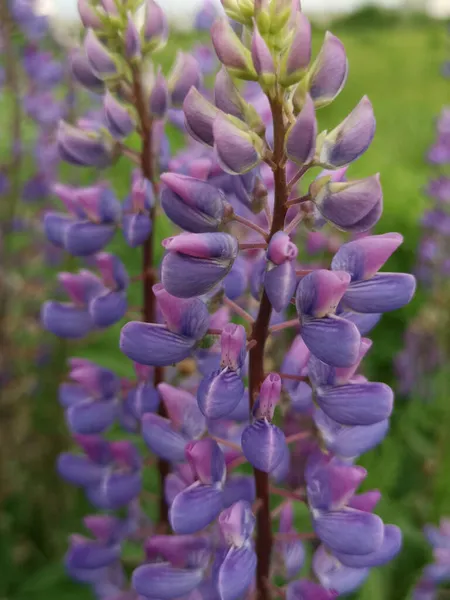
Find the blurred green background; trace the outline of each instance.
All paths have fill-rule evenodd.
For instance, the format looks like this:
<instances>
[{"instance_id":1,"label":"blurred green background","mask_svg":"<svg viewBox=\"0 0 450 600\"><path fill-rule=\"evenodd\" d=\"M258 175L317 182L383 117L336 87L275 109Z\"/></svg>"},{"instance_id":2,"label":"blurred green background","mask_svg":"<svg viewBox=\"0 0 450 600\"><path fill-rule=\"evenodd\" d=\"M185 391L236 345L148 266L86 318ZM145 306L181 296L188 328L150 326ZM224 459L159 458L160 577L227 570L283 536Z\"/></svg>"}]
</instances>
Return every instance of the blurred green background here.
<instances>
[{"instance_id":1,"label":"blurred green background","mask_svg":"<svg viewBox=\"0 0 450 600\"><path fill-rule=\"evenodd\" d=\"M440 72L443 61L450 58L447 24L421 15L409 16L366 9L333 24L332 31L342 39L348 52L350 73L347 85L337 101L318 113L321 129L334 127L366 93L373 103L377 120L377 134L371 148L349 171L352 178L380 172L386 206L376 232L399 231L406 240L387 266L390 271L410 271L414 267L420 231L419 221L428 201L422 190L433 171L425 161L425 154L433 139L435 118L445 103L450 104L450 81L443 78ZM130 363L120 354L117 344L121 324L75 345L58 342L50 369L42 370L40 387L36 395L22 397L13 405L0 405L0 600L80 600L91 597L88 590L67 580L61 564L68 534L80 529L80 518L90 510L81 492L59 481L54 469L56 454L70 445L56 394L57 385L63 371L65 353L86 356L125 375L130 374ZM404 550L390 566L373 570L367 583L355 596L361 600L406 599L431 553L420 531L424 524L450 513L450 429L449 372L445 370L437 375L435 397L398 399L389 435L380 447L364 456L360 462L370 471L364 488L379 488L384 494L378 510L385 521L398 524L404 532ZM393 359L402 346L405 327L418 311L427 293L421 289L415 299L406 309L385 316L372 335L374 346L367 360L367 374L371 379L384 381L395 387ZM168 67L179 47L188 48L207 37L196 34L173 37L160 58L164 68ZM122 199L128 191L130 167L123 158L106 175ZM139 252L125 248L118 235L112 247L126 262L132 276L140 271ZM64 173L65 180L79 182L79 173L66 167ZM171 147L179 148L183 137L171 130ZM315 29L314 48L319 48L324 31ZM168 224L162 224L157 233L162 239L167 233ZM133 293L130 304L139 304L139 292L137 288ZM2 99L3 115L8 112L8 100ZM85 171L86 182L94 175ZM0 147L4 152L5 146L0 135ZM55 277L55 269L46 274Z\"/></svg>"}]
</instances>

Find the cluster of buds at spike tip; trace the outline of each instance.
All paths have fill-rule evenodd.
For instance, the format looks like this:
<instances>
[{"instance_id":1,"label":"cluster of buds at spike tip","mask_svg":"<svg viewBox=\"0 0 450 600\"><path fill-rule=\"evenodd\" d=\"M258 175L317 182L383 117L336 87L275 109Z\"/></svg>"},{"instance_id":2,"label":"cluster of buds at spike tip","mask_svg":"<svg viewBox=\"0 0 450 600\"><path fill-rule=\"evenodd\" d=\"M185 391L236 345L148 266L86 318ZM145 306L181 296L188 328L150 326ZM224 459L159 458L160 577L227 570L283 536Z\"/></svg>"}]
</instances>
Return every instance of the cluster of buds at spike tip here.
<instances>
[{"instance_id":1,"label":"cluster of buds at spike tip","mask_svg":"<svg viewBox=\"0 0 450 600\"><path fill-rule=\"evenodd\" d=\"M131 190L123 204L97 186L83 191L60 187L58 191L69 213L48 214L45 221L46 234L55 245L97 261L102 280L86 270L61 278L72 302L45 305L42 318L48 329L67 337L79 337L124 315L111 306L129 283L122 268L100 253L120 226L129 247L144 246L144 321L129 321L121 328L120 351L135 363L136 379L123 379L80 359L71 364L70 382L61 385L60 398L69 425L86 455L63 454L58 465L63 478L84 488L91 501L101 509L128 508L132 525L72 541L67 560L75 577L112 589L118 598L240 600L254 595L269 600L279 593L288 600L329 600L356 590L365 580L371 568L385 564L399 552L402 538L397 526L387 525L373 512L379 492L355 493L367 474L355 459L381 442L388 430L394 395L385 383L368 381L358 370L372 343L366 336L384 312L404 307L414 294L415 280L411 275L378 272L403 240L400 234L370 235L382 212L383 200L379 175L355 180L347 179L349 166L367 150L376 132L371 102L365 96L343 122L330 131L320 131L317 111L334 100L345 84L348 67L343 43L328 33L316 59L311 56L311 26L296 0L222 0L227 17L219 18L211 28L212 43L221 66L211 95L201 93L201 69L193 57L180 52L167 79L149 63L149 52L163 43L167 34L162 9L152 0L146 0L143 28L134 23L138 2L93 4L80 1L83 21L90 28L82 51L73 60L76 78L104 94L101 122L86 129L63 130L60 149L71 163L105 165L123 154L142 167L133 174ZM138 496L142 485L142 462L130 445L98 438L117 422L128 432L141 433L146 449L157 457L165 519L154 530L143 517ZM145 562L134 570L129 581L110 572L124 539L147 540ZM163 130L165 115L192 137L185 150L168 160ZM149 261L155 250L152 235L160 206L173 225L181 229L163 240L159 271ZM309 264L300 246L301 235L314 232L334 256L327 264ZM293 517L298 501L308 505L314 532L297 533ZM309 536L318 539L312 562L315 582L300 577ZM99 554L96 571L79 557L93 545ZM141 136L141 153L126 145L132 131ZM317 172L308 189L300 191L303 175L316 167ZM236 470L247 462L253 469L253 477ZM271 581L272 575L285 581L281 590ZM343 232L327 239L327 227ZM272 527L272 518L279 518L278 532Z\"/></svg>"}]
</instances>

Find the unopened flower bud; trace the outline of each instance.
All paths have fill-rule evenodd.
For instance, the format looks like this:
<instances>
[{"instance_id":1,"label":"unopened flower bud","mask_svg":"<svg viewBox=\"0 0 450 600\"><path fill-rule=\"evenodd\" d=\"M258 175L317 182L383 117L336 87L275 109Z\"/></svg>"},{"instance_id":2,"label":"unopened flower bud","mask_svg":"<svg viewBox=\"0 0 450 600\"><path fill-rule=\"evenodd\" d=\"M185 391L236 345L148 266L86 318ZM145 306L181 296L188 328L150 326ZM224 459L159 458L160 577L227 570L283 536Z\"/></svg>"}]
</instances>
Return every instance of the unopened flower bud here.
<instances>
[{"instance_id":1,"label":"unopened flower bud","mask_svg":"<svg viewBox=\"0 0 450 600\"><path fill-rule=\"evenodd\" d=\"M227 18L221 18L216 21L211 30L212 41L218 57L221 62L228 68L229 72L239 78L246 80L257 80L258 76L253 66L250 52L242 43L233 30Z\"/></svg>"}]
</instances>

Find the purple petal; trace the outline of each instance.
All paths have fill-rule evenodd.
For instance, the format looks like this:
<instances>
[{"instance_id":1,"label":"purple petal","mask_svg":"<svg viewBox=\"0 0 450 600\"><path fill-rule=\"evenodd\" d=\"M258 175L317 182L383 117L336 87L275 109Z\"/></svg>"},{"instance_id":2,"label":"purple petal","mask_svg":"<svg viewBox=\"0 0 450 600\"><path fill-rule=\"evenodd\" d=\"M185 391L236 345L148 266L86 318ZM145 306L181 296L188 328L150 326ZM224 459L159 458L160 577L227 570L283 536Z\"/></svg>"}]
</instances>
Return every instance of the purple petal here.
<instances>
[{"instance_id":1,"label":"purple petal","mask_svg":"<svg viewBox=\"0 0 450 600\"><path fill-rule=\"evenodd\" d=\"M300 316L324 317L333 312L347 289L350 282L350 276L343 271L339 272L335 272L323 269L318 269L303 277L299 283L296 294L296 302L297 310Z\"/></svg>"},{"instance_id":2,"label":"purple petal","mask_svg":"<svg viewBox=\"0 0 450 600\"><path fill-rule=\"evenodd\" d=\"M379 175L375 175L364 179L345 182L330 182L326 184L315 194L313 183L310 189L315 203L322 216L342 231L363 232L371 228L377 221L381 215L383 198Z\"/></svg>"},{"instance_id":3,"label":"purple petal","mask_svg":"<svg viewBox=\"0 0 450 600\"><path fill-rule=\"evenodd\" d=\"M244 258L238 256L229 272L223 281L224 290L227 297L232 300L235 300L244 294L248 285L247 264Z\"/></svg>"},{"instance_id":4,"label":"purple petal","mask_svg":"<svg viewBox=\"0 0 450 600\"><path fill-rule=\"evenodd\" d=\"M68 453L63 453L58 456L57 469L62 478L73 484L84 487L97 484L102 479L104 472L104 468L101 466L90 461L87 457Z\"/></svg>"},{"instance_id":5,"label":"purple petal","mask_svg":"<svg viewBox=\"0 0 450 600\"><path fill-rule=\"evenodd\" d=\"M64 248L65 232L67 227L73 224L73 218L63 213L53 212L47 212L44 217L43 224L45 236L51 243L59 248Z\"/></svg>"},{"instance_id":6,"label":"purple petal","mask_svg":"<svg viewBox=\"0 0 450 600\"><path fill-rule=\"evenodd\" d=\"M394 525L387 525L384 529L384 537L381 547L372 553L363 555L352 554L335 553L336 558L344 565L353 568L371 568L381 566L392 560L400 551L402 543L402 534L400 529Z\"/></svg>"},{"instance_id":7,"label":"purple petal","mask_svg":"<svg viewBox=\"0 0 450 600\"><path fill-rule=\"evenodd\" d=\"M403 237L397 233L386 233L388 234L366 236L342 245L332 260L332 270L344 271L350 273L353 282L373 277L400 245L403 241Z\"/></svg>"},{"instance_id":8,"label":"purple petal","mask_svg":"<svg viewBox=\"0 0 450 600\"><path fill-rule=\"evenodd\" d=\"M62 383L59 387L58 394L58 398L60 403L64 408L68 408L72 406L87 400L91 399L89 392L81 386L77 384L69 383Z\"/></svg>"},{"instance_id":9,"label":"purple petal","mask_svg":"<svg viewBox=\"0 0 450 600\"><path fill-rule=\"evenodd\" d=\"M90 399L80 402L68 408L66 412L66 419L71 432L79 434L98 434L103 432L109 428L114 422L118 416L119 408L117 402L113 400L95 400Z\"/></svg>"},{"instance_id":10,"label":"purple petal","mask_svg":"<svg viewBox=\"0 0 450 600\"><path fill-rule=\"evenodd\" d=\"M163 382L158 385L158 391L165 406L172 424L175 429L183 432L189 439L201 437L206 427L206 423L204 418L198 408L196 398L188 391L175 387Z\"/></svg>"},{"instance_id":11,"label":"purple petal","mask_svg":"<svg viewBox=\"0 0 450 600\"><path fill-rule=\"evenodd\" d=\"M239 600L248 589L252 583L255 575L257 561L255 552L252 547L244 546L240 548L231 548L228 552L218 572L218 588L221 600Z\"/></svg>"},{"instance_id":12,"label":"purple petal","mask_svg":"<svg viewBox=\"0 0 450 600\"><path fill-rule=\"evenodd\" d=\"M202 484L207 485L222 484L226 476L226 468L224 455L217 442L209 438L204 438L200 440L190 442L186 445L185 454L187 459L192 469L195 476Z\"/></svg>"},{"instance_id":13,"label":"purple petal","mask_svg":"<svg viewBox=\"0 0 450 600\"><path fill-rule=\"evenodd\" d=\"M325 36L325 41L315 62L311 69L310 90L310 94L318 108L325 106L333 101L343 88L348 74L348 61L346 55L344 46L340 40L328 31Z\"/></svg>"},{"instance_id":14,"label":"purple petal","mask_svg":"<svg viewBox=\"0 0 450 600\"><path fill-rule=\"evenodd\" d=\"M207 332L210 321L210 316L206 304L201 300L197 298L181 299L170 294L164 288L162 284L156 284L152 288L157 300L165 322L170 330L183 336L197 340L202 338Z\"/></svg>"},{"instance_id":15,"label":"purple petal","mask_svg":"<svg viewBox=\"0 0 450 600\"><path fill-rule=\"evenodd\" d=\"M304 579L299 580L289 584L286 590L286 600L333 600L337 595L337 593L330 591L311 581Z\"/></svg>"},{"instance_id":16,"label":"purple petal","mask_svg":"<svg viewBox=\"0 0 450 600\"><path fill-rule=\"evenodd\" d=\"M366 579L369 573L369 569L365 568L359 569L354 569L346 567L337 561L333 555L327 553L324 547L320 546L313 556L313 568L316 575L323 586L330 590L335 590L340 594L348 594L359 588Z\"/></svg>"},{"instance_id":17,"label":"purple petal","mask_svg":"<svg viewBox=\"0 0 450 600\"><path fill-rule=\"evenodd\" d=\"M346 311L339 314L340 317L352 322L356 325L361 335L367 335L377 324L380 320L382 315L374 313L374 314L369 313L365 314L357 313L349 311Z\"/></svg>"},{"instance_id":18,"label":"purple petal","mask_svg":"<svg viewBox=\"0 0 450 600\"><path fill-rule=\"evenodd\" d=\"M235 372L227 368L213 372L202 380L198 388L197 397L199 407L204 416L211 419L217 419L222 418L230 414L236 407L239 403L244 393L245 388L241 377Z\"/></svg>"},{"instance_id":19,"label":"purple petal","mask_svg":"<svg viewBox=\"0 0 450 600\"><path fill-rule=\"evenodd\" d=\"M192 55L185 53L179 52L168 78L172 104L176 108L181 107L188 93L192 87L199 88L202 82L202 78L199 63Z\"/></svg>"},{"instance_id":20,"label":"purple petal","mask_svg":"<svg viewBox=\"0 0 450 600\"><path fill-rule=\"evenodd\" d=\"M340 552L348 554L368 554L377 550L381 547L384 535L384 526L382 520L377 515L353 509L345 509L345 510L326 512L321 512L313 518L313 522L314 528L318 536L326 546L335 552Z\"/></svg>"},{"instance_id":21,"label":"purple petal","mask_svg":"<svg viewBox=\"0 0 450 600\"><path fill-rule=\"evenodd\" d=\"M146 382L140 382L134 389L129 392L126 402L128 410L130 411L134 418L140 421L145 414L155 412L159 405L160 400L158 392L154 388L152 383Z\"/></svg>"},{"instance_id":22,"label":"purple petal","mask_svg":"<svg viewBox=\"0 0 450 600\"><path fill-rule=\"evenodd\" d=\"M78 339L84 337L94 328L94 324L90 315L87 309L70 304L66 304L52 301L48 301L42 306L41 313L41 320L44 328L56 335L60 337L72 339Z\"/></svg>"},{"instance_id":23,"label":"purple petal","mask_svg":"<svg viewBox=\"0 0 450 600\"><path fill-rule=\"evenodd\" d=\"M182 435L174 431L169 420L152 413L147 413L142 420L142 435L146 444L150 450L158 456L166 460L174 462L183 462L185 459L185 448L188 440Z\"/></svg>"},{"instance_id":24,"label":"purple petal","mask_svg":"<svg viewBox=\"0 0 450 600\"><path fill-rule=\"evenodd\" d=\"M223 508L223 495L221 489L208 485L202 485L196 482L178 494L174 499L169 511L169 519L174 532L178 534L188 534L195 533L205 528L217 518Z\"/></svg>"},{"instance_id":25,"label":"purple petal","mask_svg":"<svg viewBox=\"0 0 450 600\"><path fill-rule=\"evenodd\" d=\"M123 292L111 292L98 296L91 301L89 305L89 312L95 325L98 327L107 327L121 320L125 315L127 311L128 305L126 294Z\"/></svg>"},{"instance_id":26,"label":"purple petal","mask_svg":"<svg viewBox=\"0 0 450 600\"><path fill-rule=\"evenodd\" d=\"M176 252L171 252L167 253L162 262L162 270L161 275L163 284L169 293L180 298L188 298L198 296L205 294L212 289L227 275L231 268L235 257L237 254L237 242L234 256L222 258L197 258Z\"/></svg>"},{"instance_id":27,"label":"purple petal","mask_svg":"<svg viewBox=\"0 0 450 600\"><path fill-rule=\"evenodd\" d=\"M142 481L139 473L113 473L108 476L98 485L90 487L86 489L86 494L89 500L96 506L101 509L114 510L126 506L140 494L142 487Z\"/></svg>"},{"instance_id":28,"label":"purple petal","mask_svg":"<svg viewBox=\"0 0 450 600\"><path fill-rule=\"evenodd\" d=\"M198 233L217 231L224 215L225 198L222 192L208 183L186 176L173 173L165 173L161 178L165 185L161 195L161 204L168 217L178 226L189 232Z\"/></svg>"},{"instance_id":29,"label":"purple petal","mask_svg":"<svg viewBox=\"0 0 450 600\"><path fill-rule=\"evenodd\" d=\"M136 213L138 214L124 215L122 220L123 234L128 245L133 248L142 245L148 238L152 230L152 221L148 215L141 213Z\"/></svg>"},{"instance_id":30,"label":"purple petal","mask_svg":"<svg viewBox=\"0 0 450 600\"><path fill-rule=\"evenodd\" d=\"M295 25L293 33L293 39L290 45L286 58L286 63L285 67L286 75L283 79L283 83L286 78L286 83L297 83L303 72L309 65L311 57L311 26L309 21L305 14L298 11L295 15Z\"/></svg>"},{"instance_id":31,"label":"purple petal","mask_svg":"<svg viewBox=\"0 0 450 600\"><path fill-rule=\"evenodd\" d=\"M297 278L293 262L287 261L282 264L277 266L265 272L264 281L265 290L273 307L276 312L280 312L287 308L294 294L297 283Z\"/></svg>"},{"instance_id":32,"label":"purple petal","mask_svg":"<svg viewBox=\"0 0 450 600\"><path fill-rule=\"evenodd\" d=\"M314 420L320 431L326 446L330 451L339 456L346 458L356 457L368 451L376 446L383 440L387 433L389 428L389 423L388 419L379 422L368 426L358 426L350 427L341 425L328 417L319 408L314 415Z\"/></svg>"},{"instance_id":33,"label":"purple petal","mask_svg":"<svg viewBox=\"0 0 450 600\"><path fill-rule=\"evenodd\" d=\"M259 164L261 157L256 147L252 136L239 128L224 115L219 114L215 119L213 125L214 145L219 162L224 171L233 175L238 174L243 174L250 171Z\"/></svg>"},{"instance_id":34,"label":"purple petal","mask_svg":"<svg viewBox=\"0 0 450 600\"><path fill-rule=\"evenodd\" d=\"M398 309L409 303L414 294L416 286L416 280L412 275L404 273L381 273L365 281L358 281L351 284L345 294L343 300L343 304L351 310L361 313L381 313Z\"/></svg>"},{"instance_id":35,"label":"purple petal","mask_svg":"<svg viewBox=\"0 0 450 600\"><path fill-rule=\"evenodd\" d=\"M77 541L71 545L65 557L65 562L70 568L81 569L97 569L109 565L120 558L120 545L108 546L98 542L87 539Z\"/></svg>"},{"instance_id":36,"label":"purple petal","mask_svg":"<svg viewBox=\"0 0 450 600\"><path fill-rule=\"evenodd\" d=\"M183 109L185 117L185 123L188 133L196 140L211 147L214 145L213 124L216 117L219 113L218 109L214 105L209 102L198 92L196 88L191 88L186 97L183 104Z\"/></svg>"},{"instance_id":37,"label":"purple petal","mask_svg":"<svg viewBox=\"0 0 450 600\"><path fill-rule=\"evenodd\" d=\"M306 555L305 549L303 543L300 541L293 541L291 542L286 542L282 543L281 548L285 572L288 579L293 579L302 567L304 563Z\"/></svg>"},{"instance_id":38,"label":"purple petal","mask_svg":"<svg viewBox=\"0 0 450 600\"><path fill-rule=\"evenodd\" d=\"M73 223L65 228L64 239L64 247L69 253L75 256L88 256L96 253L102 250L111 240L115 234L116 228L114 224L98 224L87 221L79 221Z\"/></svg>"},{"instance_id":39,"label":"purple petal","mask_svg":"<svg viewBox=\"0 0 450 600\"><path fill-rule=\"evenodd\" d=\"M350 384L341 386L318 388L317 393L317 401L322 410L335 421L344 425L372 425L388 418L392 412L393 404L393 392L385 383L363 383L361 384Z\"/></svg>"},{"instance_id":40,"label":"purple petal","mask_svg":"<svg viewBox=\"0 0 450 600\"><path fill-rule=\"evenodd\" d=\"M203 571L200 569L181 569L173 567L168 563L156 563L140 566L132 573L132 587L139 594L147 598L162 600L169 600L178 598L189 593L197 587L201 582L203 578Z\"/></svg>"},{"instance_id":41,"label":"purple petal","mask_svg":"<svg viewBox=\"0 0 450 600\"><path fill-rule=\"evenodd\" d=\"M228 477L223 490L223 504L225 509L240 500L244 500L252 504L256 497L254 477L239 475L234 476Z\"/></svg>"},{"instance_id":42,"label":"purple petal","mask_svg":"<svg viewBox=\"0 0 450 600\"><path fill-rule=\"evenodd\" d=\"M371 490L364 493L358 494L353 496L348 503L349 507L368 512L373 512L375 507L381 499L381 493L377 490Z\"/></svg>"},{"instance_id":43,"label":"purple petal","mask_svg":"<svg viewBox=\"0 0 450 600\"><path fill-rule=\"evenodd\" d=\"M302 165L310 162L314 156L316 146L317 128L317 124L313 101L309 95L307 95L305 103L294 124L289 129L286 135L286 153L290 159L299 165Z\"/></svg>"},{"instance_id":44,"label":"purple petal","mask_svg":"<svg viewBox=\"0 0 450 600\"><path fill-rule=\"evenodd\" d=\"M336 316L319 319L314 319L303 322L301 330L302 339L312 354L322 361L330 365L338 367L349 367L357 362L360 345L360 335L356 326L351 322Z\"/></svg>"},{"instance_id":45,"label":"purple petal","mask_svg":"<svg viewBox=\"0 0 450 600\"><path fill-rule=\"evenodd\" d=\"M277 427L269 422L265 419L259 419L254 423L246 427L243 433L241 442L243 452L248 461L256 468L261 471L268 473L274 470L283 459L285 455L286 440L283 432Z\"/></svg>"},{"instance_id":46,"label":"purple petal","mask_svg":"<svg viewBox=\"0 0 450 600\"><path fill-rule=\"evenodd\" d=\"M222 511L219 517L218 522L221 532L228 546L234 546L239 548L246 544L251 537L255 527L256 519L252 512L252 508L250 503L241 500L235 503L231 506Z\"/></svg>"},{"instance_id":47,"label":"purple petal","mask_svg":"<svg viewBox=\"0 0 450 600\"><path fill-rule=\"evenodd\" d=\"M346 165L360 157L366 151L370 145L374 136L376 127L372 104L366 95L355 108L337 128L327 134L320 152L319 161L326 167L334 168Z\"/></svg>"},{"instance_id":48,"label":"purple petal","mask_svg":"<svg viewBox=\"0 0 450 600\"><path fill-rule=\"evenodd\" d=\"M181 361L188 357L191 353L195 344L195 340L176 334L163 327L150 323L135 322L129 323L122 328L120 340L120 348L123 353L131 359L141 364L156 366L167 366Z\"/></svg>"}]
</instances>

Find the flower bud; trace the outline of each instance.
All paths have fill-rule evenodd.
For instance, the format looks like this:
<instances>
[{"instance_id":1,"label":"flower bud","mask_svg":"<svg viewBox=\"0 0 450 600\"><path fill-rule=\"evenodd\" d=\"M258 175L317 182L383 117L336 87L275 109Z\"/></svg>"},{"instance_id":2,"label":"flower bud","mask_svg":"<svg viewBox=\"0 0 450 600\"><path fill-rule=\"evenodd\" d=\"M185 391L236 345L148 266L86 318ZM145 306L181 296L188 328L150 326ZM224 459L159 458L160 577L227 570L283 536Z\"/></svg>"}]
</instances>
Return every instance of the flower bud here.
<instances>
[{"instance_id":1,"label":"flower bud","mask_svg":"<svg viewBox=\"0 0 450 600\"><path fill-rule=\"evenodd\" d=\"M179 52L177 56L176 61L168 78L168 85L171 96L172 103L174 107L181 107L191 87L199 88L202 80L200 67L196 59L192 56L185 53Z\"/></svg>"},{"instance_id":2,"label":"flower bud","mask_svg":"<svg viewBox=\"0 0 450 600\"><path fill-rule=\"evenodd\" d=\"M318 145L316 162L327 168L336 168L349 164L361 156L369 147L374 137L376 124L372 104L366 95L340 125L330 132L325 134Z\"/></svg>"},{"instance_id":3,"label":"flower bud","mask_svg":"<svg viewBox=\"0 0 450 600\"><path fill-rule=\"evenodd\" d=\"M104 82L96 76L93 72L89 62L83 50L76 50L71 57L71 67L72 73L76 81L91 91L100 94L104 91Z\"/></svg>"},{"instance_id":4,"label":"flower bud","mask_svg":"<svg viewBox=\"0 0 450 600\"><path fill-rule=\"evenodd\" d=\"M381 217L383 198L379 175L360 180L345 182L335 182L328 181L317 190L316 186L320 185L320 180L316 180L310 187L311 198L324 218L342 231L363 232L372 228Z\"/></svg>"},{"instance_id":5,"label":"flower bud","mask_svg":"<svg viewBox=\"0 0 450 600\"><path fill-rule=\"evenodd\" d=\"M127 243L131 248L135 248L145 243L152 231L152 222L148 214L137 213L135 214L124 214L122 222L122 228L123 234Z\"/></svg>"},{"instance_id":6,"label":"flower bud","mask_svg":"<svg viewBox=\"0 0 450 600\"><path fill-rule=\"evenodd\" d=\"M153 0L146 0L145 18L144 22L143 33L144 40L153 49L160 47L166 43L168 36L168 26L166 17L161 7Z\"/></svg>"},{"instance_id":7,"label":"flower bud","mask_svg":"<svg viewBox=\"0 0 450 600\"><path fill-rule=\"evenodd\" d=\"M255 25L253 32L251 47L251 54L254 66L259 78L263 85L268 86L273 85L275 81L275 64L271 53L265 41Z\"/></svg>"},{"instance_id":8,"label":"flower bud","mask_svg":"<svg viewBox=\"0 0 450 600\"><path fill-rule=\"evenodd\" d=\"M241 369L245 360L246 352L246 343L247 339L245 330L243 326L230 323L224 327L221 337L221 368L228 368L237 371Z\"/></svg>"},{"instance_id":9,"label":"flower bud","mask_svg":"<svg viewBox=\"0 0 450 600\"><path fill-rule=\"evenodd\" d=\"M261 160L263 148L263 142L257 135L250 132L245 131L239 127L229 118L224 115L219 114L214 121L213 127L214 143L220 165L227 172L231 174L243 174L249 171L258 165Z\"/></svg>"},{"instance_id":10,"label":"flower bud","mask_svg":"<svg viewBox=\"0 0 450 600\"><path fill-rule=\"evenodd\" d=\"M297 256L298 250L294 243L290 239L289 235L279 230L270 240L267 252L267 258L276 265L280 265L286 261L293 261Z\"/></svg>"},{"instance_id":11,"label":"flower bud","mask_svg":"<svg viewBox=\"0 0 450 600\"><path fill-rule=\"evenodd\" d=\"M117 6L115 0L101 0L101 3L106 13L110 16L118 16L118 11Z\"/></svg>"},{"instance_id":12,"label":"flower bud","mask_svg":"<svg viewBox=\"0 0 450 600\"><path fill-rule=\"evenodd\" d=\"M257 405L256 416L259 418L264 418L270 421L272 420L274 413L275 407L278 403L280 399L282 385L280 376L275 373L270 373L262 383L259 396L259 400Z\"/></svg>"},{"instance_id":13,"label":"flower bud","mask_svg":"<svg viewBox=\"0 0 450 600\"><path fill-rule=\"evenodd\" d=\"M160 69L159 70L149 98L149 111L152 116L158 119L162 119L165 117L168 107L169 97L167 83L165 78Z\"/></svg>"},{"instance_id":14,"label":"flower bud","mask_svg":"<svg viewBox=\"0 0 450 600\"><path fill-rule=\"evenodd\" d=\"M87 28L98 29L102 27L102 22L95 10L92 6L90 0L78 0L78 10L80 18L84 27Z\"/></svg>"},{"instance_id":15,"label":"flower bud","mask_svg":"<svg viewBox=\"0 0 450 600\"><path fill-rule=\"evenodd\" d=\"M251 537L255 526L255 518L252 512L251 505L244 500L240 500L222 512L219 517L218 522L221 532L225 539L227 545L239 548L243 546Z\"/></svg>"},{"instance_id":16,"label":"flower bud","mask_svg":"<svg viewBox=\"0 0 450 600\"><path fill-rule=\"evenodd\" d=\"M107 91L104 97L104 112L106 124L109 131L114 138L120 140L125 138L134 131L135 125L135 120L131 115L131 111L126 108L113 97L111 93Z\"/></svg>"},{"instance_id":17,"label":"flower bud","mask_svg":"<svg viewBox=\"0 0 450 600\"><path fill-rule=\"evenodd\" d=\"M248 80L257 80L258 76L253 66L250 52L242 43L233 30L227 18L221 18L216 21L211 30L212 42L219 60L227 67L230 73L241 79Z\"/></svg>"},{"instance_id":18,"label":"flower bud","mask_svg":"<svg viewBox=\"0 0 450 600\"><path fill-rule=\"evenodd\" d=\"M188 133L196 140L206 145L210 146L214 146L213 124L215 119L219 113L218 109L201 95L196 88L191 88L186 97L183 103L183 109L185 117L185 123Z\"/></svg>"},{"instance_id":19,"label":"flower bud","mask_svg":"<svg viewBox=\"0 0 450 600\"><path fill-rule=\"evenodd\" d=\"M59 126L57 137L58 147L61 158L67 162L79 166L92 166L100 168L104 168L110 164L112 156L112 149L110 144L99 134L78 129L62 121Z\"/></svg>"},{"instance_id":20,"label":"flower bud","mask_svg":"<svg viewBox=\"0 0 450 600\"><path fill-rule=\"evenodd\" d=\"M165 185L161 195L161 206L168 217L177 225L187 231L194 233L200 233L212 231L217 231L224 218L225 198L222 192L214 186L194 178L174 173L166 173L161 176L161 180Z\"/></svg>"},{"instance_id":21,"label":"flower bud","mask_svg":"<svg viewBox=\"0 0 450 600\"><path fill-rule=\"evenodd\" d=\"M288 49L282 59L281 66L281 82L283 86L288 87L299 82L308 66L311 58L311 26L309 21L304 13L298 12L295 16L295 22L292 40Z\"/></svg>"},{"instance_id":22,"label":"flower bud","mask_svg":"<svg viewBox=\"0 0 450 600\"><path fill-rule=\"evenodd\" d=\"M242 105L244 102L225 67L222 67L216 77L214 89L215 105L221 110L226 113L234 116L244 121L243 116Z\"/></svg>"},{"instance_id":23,"label":"flower bud","mask_svg":"<svg viewBox=\"0 0 450 600\"><path fill-rule=\"evenodd\" d=\"M125 32L125 54L128 59L132 61L140 58L141 52L141 43L140 34L133 19L130 13L127 18L127 26Z\"/></svg>"},{"instance_id":24,"label":"flower bud","mask_svg":"<svg viewBox=\"0 0 450 600\"><path fill-rule=\"evenodd\" d=\"M321 108L331 103L337 96L344 87L348 73L348 62L343 44L340 40L328 31L325 36L325 40L319 54L311 68L308 76L309 84L309 92L315 104L316 108Z\"/></svg>"},{"instance_id":25,"label":"flower bud","mask_svg":"<svg viewBox=\"0 0 450 600\"><path fill-rule=\"evenodd\" d=\"M92 29L89 29L84 42L84 49L91 68L94 74L101 79L104 80L117 76L118 72L118 67L115 60L108 50L100 41Z\"/></svg>"},{"instance_id":26,"label":"flower bud","mask_svg":"<svg viewBox=\"0 0 450 600\"><path fill-rule=\"evenodd\" d=\"M289 159L298 164L303 165L309 163L314 157L316 145L317 128L317 124L314 107L314 103L309 95L307 95L304 105L295 122L289 129L286 136L286 152Z\"/></svg>"}]
</instances>

